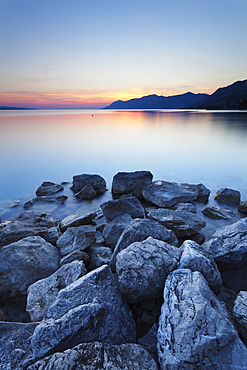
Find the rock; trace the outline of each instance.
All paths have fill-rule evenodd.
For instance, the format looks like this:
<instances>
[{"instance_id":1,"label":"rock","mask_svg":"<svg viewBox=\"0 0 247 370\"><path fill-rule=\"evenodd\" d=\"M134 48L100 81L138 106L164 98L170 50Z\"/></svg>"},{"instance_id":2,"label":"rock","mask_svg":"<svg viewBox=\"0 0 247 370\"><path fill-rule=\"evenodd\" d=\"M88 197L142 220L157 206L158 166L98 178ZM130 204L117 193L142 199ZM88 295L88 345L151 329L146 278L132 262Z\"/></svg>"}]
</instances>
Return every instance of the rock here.
<instances>
[{"instance_id":1,"label":"rock","mask_svg":"<svg viewBox=\"0 0 247 370\"><path fill-rule=\"evenodd\" d=\"M146 239L150 236L156 239L164 241L171 245L178 246L178 241L173 231L169 230L155 221L148 219L135 219L128 225L121 235L114 250L110 263L111 269L115 270L116 261L116 257L118 253L122 250L126 248L131 244L135 242L140 242Z\"/></svg>"},{"instance_id":2,"label":"rock","mask_svg":"<svg viewBox=\"0 0 247 370\"><path fill-rule=\"evenodd\" d=\"M196 369L194 368L206 369L245 368L247 361L247 350L239 338L224 304L220 302L211 290L203 276L198 272L194 272L184 269L180 269L172 272L168 277L165 284L164 295L164 301L159 322L158 337L158 355L161 369L172 369L176 370L185 369Z\"/></svg>"},{"instance_id":3,"label":"rock","mask_svg":"<svg viewBox=\"0 0 247 370\"><path fill-rule=\"evenodd\" d=\"M35 204L38 203L51 203L62 204L66 201L68 197L64 195L59 195L61 196L42 196L34 198L33 199L26 202L23 206L25 208L29 208Z\"/></svg>"},{"instance_id":4,"label":"rock","mask_svg":"<svg viewBox=\"0 0 247 370\"><path fill-rule=\"evenodd\" d=\"M202 211L203 214L208 217L214 219L223 219L229 221L235 222L239 220L242 217L236 212L235 212L228 208L215 206L209 206L211 207L207 207L203 210Z\"/></svg>"},{"instance_id":5,"label":"rock","mask_svg":"<svg viewBox=\"0 0 247 370\"><path fill-rule=\"evenodd\" d=\"M61 255L63 256L69 254L74 251L77 250L81 250L81 251L86 249L94 244L96 240L96 232L95 228L89 225L83 225L85 226L71 227L67 228L67 230L61 236L57 241L56 245L60 250Z\"/></svg>"},{"instance_id":6,"label":"rock","mask_svg":"<svg viewBox=\"0 0 247 370\"><path fill-rule=\"evenodd\" d=\"M134 343L129 343L118 345L113 345L97 342L91 343L82 343L75 347L67 350L63 352L59 352L43 359L28 367L27 370L70 369L111 370L131 369L140 370L158 370L157 364L143 347Z\"/></svg>"},{"instance_id":7,"label":"rock","mask_svg":"<svg viewBox=\"0 0 247 370\"><path fill-rule=\"evenodd\" d=\"M35 211L22 211L19 216L10 223L6 225L0 234L0 246L6 245L19 240L26 237L31 236L40 236L49 242L54 244L59 236L59 231L56 222L51 214Z\"/></svg>"},{"instance_id":8,"label":"rock","mask_svg":"<svg viewBox=\"0 0 247 370\"><path fill-rule=\"evenodd\" d=\"M103 235L105 242L106 245L112 248L114 248L120 236L126 227L129 225L132 220L132 218L129 214L125 213L115 218L104 227L103 231Z\"/></svg>"},{"instance_id":9,"label":"rock","mask_svg":"<svg viewBox=\"0 0 247 370\"><path fill-rule=\"evenodd\" d=\"M130 342L135 342L135 325L132 315L117 286L116 276L111 271L109 266L105 265L87 274L65 288L59 291L57 298L53 304L49 307L46 318L37 326L31 339L33 354L33 358L39 358L57 351L62 351L84 342L98 341L110 344L120 344Z\"/></svg>"},{"instance_id":10,"label":"rock","mask_svg":"<svg viewBox=\"0 0 247 370\"><path fill-rule=\"evenodd\" d=\"M36 194L39 196L45 196L54 194L63 190L64 189L62 185L56 184L52 182L43 182L42 185L40 185L36 191Z\"/></svg>"},{"instance_id":11,"label":"rock","mask_svg":"<svg viewBox=\"0 0 247 370\"><path fill-rule=\"evenodd\" d=\"M25 294L28 286L39 280L48 276L54 272L59 268L59 263L60 257L58 249L38 236L31 236L3 247L0 251L0 295L2 299Z\"/></svg>"},{"instance_id":12,"label":"rock","mask_svg":"<svg viewBox=\"0 0 247 370\"><path fill-rule=\"evenodd\" d=\"M238 208L239 212L243 212L243 213L247 214L247 200L242 200L244 201L240 201Z\"/></svg>"},{"instance_id":13,"label":"rock","mask_svg":"<svg viewBox=\"0 0 247 370\"><path fill-rule=\"evenodd\" d=\"M60 226L63 233L68 227L75 227L89 224L96 216L96 212L89 212L91 213L87 213L73 214L66 217L61 221L61 225Z\"/></svg>"},{"instance_id":14,"label":"rock","mask_svg":"<svg viewBox=\"0 0 247 370\"><path fill-rule=\"evenodd\" d=\"M0 203L0 213L1 215L5 213L11 209L11 208L15 208L16 207L20 204L20 200L13 200L7 199L5 200L1 200Z\"/></svg>"},{"instance_id":15,"label":"rock","mask_svg":"<svg viewBox=\"0 0 247 370\"><path fill-rule=\"evenodd\" d=\"M233 269L237 269L241 267L247 260L247 218L243 218L237 222L219 229L214 233L211 239L203 244L203 247L210 252L217 263L221 270Z\"/></svg>"},{"instance_id":16,"label":"rock","mask_svg":"<svg viewBox=\"0 0 247 370\"><path fill-rule=\"evenodd\" d=\"M69 264L64 265L58 270L54 273L46 278L40 280L29 286L27 292L28 293L27 300L27 304L26 309L29 314L32 321L41 321L46 315L47 311L49 307L55 300L59 291L69 285L80 277L87 273L84 263L78 261L74 261Z\"/></svg>"},{"instance_id":17,"label":"rock","mask_svg":"<svg viewBox=\"0 0 247 370\"><path fill-rule=\"evenodd\" d=\"M122 195L123 194L131 194L135 196L140 199L142 198L142 191L146 186L151 184L152 182L153 176L151 172L147 171L136 171L134 172L119 172L113 177L112 188L112 194L117 197Z\"/></svg>"},{"instance_id":18,"label":"rock","mask_svg":"<svg viewBox=\"0 0 247 370\"><path fill-rule=\"evenodd\" d=\"M81 190L75 194L77 198L79 198L81 200L90 200L96 197L97 196L97 192L94 189L90 184L86 184Z\"/></svg>"},{"instance_id":19,"label":"rock","mask_svg":"<svg viewBox=\"0 0 247 370\"><path fill-rule=\"evenodd\" d=\"M85 186L90 185L95 192L95 196L98 196L103 194L106 190L106 182L100 175L82 174L81 175L77 175L73 177L73 184L71 188L74 192L76 194L80 192Z\"/></svg>"},{"instance_id":20,"label":"rock","mask_svg":"<svg viewBox=\"0 0 247 370\"><path fill-rule=\"evenodd\" d=\"M186 211L196 214L196 206L194 204L190 203L177 203L176 205L171 208L171 209L179 211Z\"/></svg>"},{"instance_id":21,"label":"rock","mask_svg":"<svg viewBox=\"0 0 247 370\"><path fill-rule=\"evenodd\" d=\"M1 308L0 309L0 321L9 321L9 318Z\"/></svg>"},{"instance_id":22,"label":"rock","mask_svg":"<svg viewBox=\"0 0 247 370\"><path fill-rule=\"evenodd\" d=\"M162 296L165 280L169 273L178 267L178 261L180 257L180 251L178 248L156 239L149 237L147 239L141 242L136 242L130 245L119 253L116 258L116 270L120 289L127 298L130 303L134 303L149 298Z\"/></svg>"},{"instance_id":23,"label":"rock","mask_svg":"<svg viewBox=\"0 0 247 370\"><path fill-rule=\"evenodd\" d=\"M156 205L156 206L165 208L169 208L177 204L177 203L195 201L203 202L207 202L210 192L204 185L200 184L196 185L183 183L183 184L173 182L161 181L154 181L151 185L147 186L143 191L143 196L146 201Z\"/></svg>"},{"instance_id":24,"label":"rock","mask_svg":"<svg viewBox=\"0 0 247 370\"><path fill-rule=\"evenodd\" d=\"M26 359L30 357L32 353L30 347L30 338L37 324L35 323L29 323L5 322L0 322L0 330L1 334L0 339L0 370L24 370L23 364Z\"/></svg>"},{"instance_id":25,"label":"rock","mask_svg":"<svg viewBox=\"0 0 247 370\"><path fill-rule=\"evenodd\" d=\"M144 337L138 339L138 344L140 344L143 348L149 352L151 356L156 360L154 361L158 361L157 348L157 333L158 327L157 323L155 323Z\"/></svg>"},{"instance_id":26,"label":"rock","mask_svg":"<svg viewBox=\"0 0 247 370\"><path fill-rule=\"evenodd\" d=\"M111 221L115 218L119 216L127 213L128 214L133 218L144 218L145 216L145 212L140 202L136 197L132 196L123 196L122 198L115 200L111 200L102 204L101 206L102 210L107 222Z\"/></svg>"},{"instance_id":27,"label":"rock","mask_svg":"<svg viewBox=\"0 0 247 370\"><path fill-rule=\"evenodd\" d=\"M61 258L60 262L60 266L65 265L63 264L71 263L71 262L76 260L83 261L86 266L88 265L90 257L89 256L86 252L79 250L74 250L76 251L69 253L71 254L65 255L65 256Z\"/></svg>"},{"instance_id":28,"label":"rock","mask_svg":"<svg viewBox=\"0 0 247 370\"><path fill-rule=\"evenodd\" d=\"M241 335L247 344L247 291L240 291L234 303L233 312L237 325L237 327Z\"/></svg>"},{"instance_id":29,"label":"rock","mask_svg":"<svg viewBox=\"0 0 247 370\"><path fill-rule=\"evenodd\" d=\"M240 192L236 190L225 188L221 188L213 196L216 201L220 203L224 203L225 204L234 206L239 204L241 196Z\"/></svg>"},{"instance_id":30,"label":"rock","mask_svg":"<svg viewBox=\"0 0 247 370\"><path fill-rule=\"evenodd\" d=\"M220 273L216 264L212 256L201 246L195 242L190 240L186 240L181 247L182 252L178 267L180 269L189 269L192 271L199 271L204 277L207 281L211 289L217 294L219 293L222 285L222 281Z\"/></svg>"},{"instance_id":31,"label":"rock","mask_svg":"<svg viewBox=\"0 0 247 370\"><path fill-rule=\"evenodd\" d=\"M185 210L182 211L178 210L172 210L168 209L158 208L158 209L149 211L147 217L155 221L158 221L160 224L173 231L177 237L184 237L184 236L188 237L194 234L197 234L200 230L206 226L206 222L204 220L193 213Z\"/></svg>"},{"instance_id":32,"label":"rock","mask_svg":"<svg viewBox=\"0 0 247 370\"><path fill-rule=\"evenodd\" d=\"M108 264L109 264L112 254L112 249L108 247L102 246L104 245L98 246L98 245L90 248L90 261L88 265L88 270L90 271L95 269L103 265Z\"/></svg>"}]
</instances>

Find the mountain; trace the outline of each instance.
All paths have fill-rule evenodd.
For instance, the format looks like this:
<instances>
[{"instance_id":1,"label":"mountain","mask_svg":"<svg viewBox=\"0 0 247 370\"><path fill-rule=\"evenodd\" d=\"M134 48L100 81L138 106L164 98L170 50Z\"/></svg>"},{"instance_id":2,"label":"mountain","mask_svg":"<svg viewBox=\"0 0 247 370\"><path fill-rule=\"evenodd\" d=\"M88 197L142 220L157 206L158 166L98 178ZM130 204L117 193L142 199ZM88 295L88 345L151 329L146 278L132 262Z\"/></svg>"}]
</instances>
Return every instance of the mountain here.
<instances>
[{"instance_id":1,"label":"mountain","mask_svg":"<svg viewBox=\"0 0 247 370\"><path fill-rule=\"evenodd\" d=\"M22 108L14 107L4 106L0 106L0 110L31 110L36 108Z\"/></svg>"},{"instance_id":2,"label":"mountain","mask_svg":"<svg viewBox=\"0 0 247 370\"><path fill-rule=\"evenodd\" d=\"M181 109L186 108L192 104L196 104L208 97L210 95L204 94L194 94L190 92L181 95L167 96L169 97L155 95L151 95L145 96L141 98L133 99L126 101L119 100L114 102L108 106L102 109Z\"/></svg>"}]
</instances>

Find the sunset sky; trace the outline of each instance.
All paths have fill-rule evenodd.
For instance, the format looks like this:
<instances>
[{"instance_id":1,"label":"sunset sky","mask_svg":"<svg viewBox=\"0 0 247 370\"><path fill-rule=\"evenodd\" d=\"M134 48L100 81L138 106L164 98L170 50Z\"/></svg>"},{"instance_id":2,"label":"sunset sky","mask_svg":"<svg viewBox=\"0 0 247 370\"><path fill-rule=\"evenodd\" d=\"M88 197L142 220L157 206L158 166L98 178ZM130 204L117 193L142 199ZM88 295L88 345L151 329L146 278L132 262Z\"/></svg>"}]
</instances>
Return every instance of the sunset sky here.
<instances>
[{"instance_id":1,"label":"sunset sky","mask_svg":"<svg viewBox=\"0 0 247 370\"><path fill-rule=\"evenodd\" d=\"M57 108L99 108L105 106L118 99L125 100L150 94L157 94L166 96L180 94L190 91L196 93L212 93L218 88L247 78L247 0L103 0L0 0L0 105L24 107Z\"/></svg>"}]
</instances>

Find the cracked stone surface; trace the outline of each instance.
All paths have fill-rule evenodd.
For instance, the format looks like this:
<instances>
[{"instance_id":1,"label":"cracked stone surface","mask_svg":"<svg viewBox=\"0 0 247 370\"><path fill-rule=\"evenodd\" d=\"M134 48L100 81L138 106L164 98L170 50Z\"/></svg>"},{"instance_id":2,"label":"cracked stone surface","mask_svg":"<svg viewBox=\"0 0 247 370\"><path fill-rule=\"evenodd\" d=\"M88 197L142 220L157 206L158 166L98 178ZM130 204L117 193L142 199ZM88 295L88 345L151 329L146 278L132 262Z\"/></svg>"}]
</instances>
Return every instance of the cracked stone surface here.
<instances>
[{"instance_id":1,"label":"cracked stone surface","mask_svg":"<svg viewBox=\"0 0 247 370\"><path fill-rule=\"evenodd\" d=\"M244 339L247 344L247 291L240 291L234 303L233 312L235 318L237 322L237 326L240 333Z\"/></svg>"}]
</instances>

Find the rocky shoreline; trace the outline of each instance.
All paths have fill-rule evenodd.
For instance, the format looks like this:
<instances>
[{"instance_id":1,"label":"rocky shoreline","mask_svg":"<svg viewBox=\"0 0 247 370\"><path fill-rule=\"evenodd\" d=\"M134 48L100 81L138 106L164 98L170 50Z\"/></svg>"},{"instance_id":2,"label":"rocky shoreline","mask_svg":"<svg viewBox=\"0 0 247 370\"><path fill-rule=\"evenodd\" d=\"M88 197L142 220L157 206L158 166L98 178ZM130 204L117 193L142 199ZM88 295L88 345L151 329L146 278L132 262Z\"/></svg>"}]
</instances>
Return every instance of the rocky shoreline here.
<instances>
[{"instance_id":1,"label":"rocky shoreline","mask_svg":"<svg viewBox=\"0 0 247 370\"><path fill-rule=\"evenodd\" d=\"M63 190L63 186L46 181L36 190L36 197L24 204L25 210L12 220L0 223L0 370L103 369L227 369L247 369L247 200L241 200L241 193L232 189L221 189L213 195L218 205L206 206L211 192L202 184L174 183L161 180L153 182L153 175L148 171L120 172L113 177L111 191L113 199L107 201L91 212L69 215L63 219L55 219L50 213L33 210L34 205L55 203L66 207L67 195L56 195ZM106 192L106 182L100 175L81 174L73 177L72 191L78 202L95 200ZM226 220L227 225L218 229L210 238L205 238L204 231L208 219ZM204 205L202 212L198 212L198 204Z\"/></svg>"}]
</instances>

